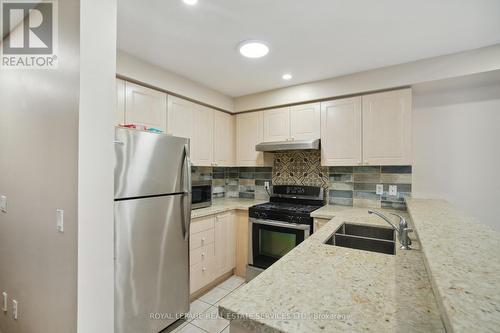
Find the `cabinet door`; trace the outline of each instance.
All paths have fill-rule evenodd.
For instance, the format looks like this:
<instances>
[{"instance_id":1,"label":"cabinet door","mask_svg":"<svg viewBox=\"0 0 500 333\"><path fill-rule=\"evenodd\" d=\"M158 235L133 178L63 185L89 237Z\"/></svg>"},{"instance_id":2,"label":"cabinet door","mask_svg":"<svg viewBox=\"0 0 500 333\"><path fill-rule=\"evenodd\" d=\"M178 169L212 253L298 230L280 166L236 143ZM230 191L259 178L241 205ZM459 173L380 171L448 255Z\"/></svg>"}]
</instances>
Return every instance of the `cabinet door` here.
<instances>
[{"instance_id":1,"label":"cabinet door","mask_svg":"<svg viewBox=\"0 0 500 333\"><path fill-rule=\"evenodd\" d=\"M263 153L255 151L255 146L263 141L263 117L262 112L251 112L253 113L239 114L236 116L236 120L237 128L236 126L237 144L237 166L258 166L263 165L264 162Z\"/></svg>"},{"instance_id":2,"label":"cabinet door","mask_svg":"<svg viewBox=\"0 0 500 333\"><path fill-rule=\"evenodd\" d=\"M115 125L125 124L125 88L125 81L120 79L116 79L116 100L115 121Z\"/></svg>"},{"instance_id":3,"label":"cabinet door","mask_svg":"<svg viewBox=\"0 0 500 333\"><path fill-rule=\"evenodd\" d=\"M191 141L191 157L193 165L198 166L211 166L213 162L213 141L214 111L208 107L198 106L198 107L194 114L194 131L193 138Z\"/></svg>"},{"instance_id":4,"label":"cabinet door","mask_svg":"<svg viewBox=\"0 0 500 333\"><path fill-rule=\"evenodd\" d=\"M198 105L189 101L169 95L168 98L168 127L167 134L180 137L188 138L192 140L194 136L194 123L195 115Z\"/></svg>"},{"instance_id":5,"label":"cabinet door","mask_svg":"<svg viewBox=\"0 0 500 333\"><path fill-rule=\"evenodd\" d=\"M410 89L399 90L362 96L363 108L363 159L365 164L380 165L407 165L412 164L411 147L411 114L412 98Z\"/></svg>"},{"instance_id":6,"label":"cabinet door","mask_svg":"<svg viewBox=\"0 0 500 333\"><path fill-rule=\"evenodd\" d=\"M125 117L125 123L143 125L149 127L153 127L166 132L167 102L167 94L138 85L126 81L126 94Z\"/></svg>"},{"instance_id":7,"label":"cabinet door","mask_svg":"<svg viewBox=\"0 0 500 333\"><path fill-rule=\"evenodd\" d=\"M264 142L282 141L287 141L290 137L290 108L282 108L264 111L263 114L263 120Z\"/></svg>"},{"instance_id":8,"label":"cabinet door","mask_svg":"<svg viewBox=\"0 0 500 333\"><path fill-rule=\"evenodd\" d=\"M313 103L304 105L292 106L290 109L290 135L292 140L320 139L320 124L321 123L320 116L320 103Z\"/></svg>"},{"instance_id":9,"label":"cabinet door","mask_svg":"<svg viewBox=\"0 0 500 333\"><path fill-rule=\"evenodd\" d=\"M235 117L222 112L214 111L214 143L213 147L214 155L214 165L219 166L234 166L235 162Z\"/></svg>"},{"instance_id":10,"label":"cabinet door","mask_svg":"<svg viewBox=\"0 0 500 333\"><path fill-rule=\"evenodd\" d=\"M234 213L230 212L231 213L220 214L216 216L215 229L214 249L215 253L215 263L214 267L217 277L226 273L235 267L235 254L236 250L235 235Z\"/></svg>"},{"instance_id":11,"label":"cabinet door","mask_svg":"<svg viewBox=\"0 0 500 333\"><path fill-rule=\"evenodd\" d=\"M322 165L331 166L349 166L362 164L362 128L361 97L356 97L323 102L321 104L321 155Z\"/></svg>"}]
</instances>

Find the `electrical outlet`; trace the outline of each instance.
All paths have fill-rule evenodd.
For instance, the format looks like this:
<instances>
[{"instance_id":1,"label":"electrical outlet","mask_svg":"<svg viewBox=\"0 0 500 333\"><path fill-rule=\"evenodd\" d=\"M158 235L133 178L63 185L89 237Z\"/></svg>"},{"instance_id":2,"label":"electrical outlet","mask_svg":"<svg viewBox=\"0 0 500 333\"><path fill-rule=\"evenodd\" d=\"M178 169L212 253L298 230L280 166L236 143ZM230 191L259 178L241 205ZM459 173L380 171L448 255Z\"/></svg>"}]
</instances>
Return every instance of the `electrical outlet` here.
<instances>
[{"instance_id":1,"label":"electrical outlet","mask_svg":"<svg viewBox=\"0 0 500 333\"><path fill-rule=\"evenodd\" d=\"M2 295L2 300L3 298L2 305L2 310L3 312L7 312L7 308L8 296L6 292L3 292Z\"/></svg>"},{"instance_id":2,"label":"electrical outlet","mask_svg":"<svg viewBox=\"0 0 500 333\"><path fill-rule=\"evenodd\" d=\"M383 195L383 184L377 184L376 187L376 194L379 195Z\"/></svg>"},{"instance_id":3,"label":"electrical outlet","mask_svg":"<svg viewBox=\"0 0 500 333\"><path fill-rule=\"evenodd\" d=\"M18 302L15 300L13 300L12 303L12 308L13 318L14 320L18 320Z\"/></svg>"},{"instance_id":4,"label":"electrical outlet","mask_svg":"<svg viewBox=\"0 0 500 333\"><path fill-rule=\"evenodd\" d=\"M1 211L5 213L7 213L7 197L4 195L0 195L0 211Z\"/></svg>"},{"instance_id":5,"label":"electrical outlet","mask_svg":"<svg viewBox=\"0 0 500 333\"><path fill-rule=\"evenodd\" d=\"M264 185L265 189L269 190L270 186L269 182L265 181L267 182L264 182Z\"/></svg>"},{"instance_id":6,"label":"electrical outlet","mask_svg":"<svg viewBox=\"0 0 500 333\"><path fill-rule=\"evenodd\" d=\"M390 185L389 188L389 195L393 196L397 196L397 186L395 185Z\"/></svg>"},{"instance_id":7,"label":"electrical outlet","mask_svg":"<svg viewBox=\"0 0 500 333\"><path fill-rule=\"evenodd\" d=\"M62 233L64 232L64 210L60 209L56 209L56 226L58 231Z\"/></svg>"}]
</instances>

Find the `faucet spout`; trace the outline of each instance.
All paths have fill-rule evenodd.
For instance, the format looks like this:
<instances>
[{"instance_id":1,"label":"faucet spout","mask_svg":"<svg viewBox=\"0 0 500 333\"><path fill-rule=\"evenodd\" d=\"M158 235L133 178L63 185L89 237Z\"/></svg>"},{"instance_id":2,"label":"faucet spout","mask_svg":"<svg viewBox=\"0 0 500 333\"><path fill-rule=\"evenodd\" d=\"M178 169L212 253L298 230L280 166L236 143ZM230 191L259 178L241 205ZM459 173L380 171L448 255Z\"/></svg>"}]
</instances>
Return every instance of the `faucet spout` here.
<instances>
[{"instance_id":1,"label":"faucet spout","mask_svg":"<svg viewBox=\"0 0 500 333\"><path fill-rule=\"evenodd\" d=\"M383 214L377 211L372 210L368 210L368 213L377 215L389 224L398 232L399 240L401 244L401 249L407 250L411 249L410 245L412 244L411 240L408 235L408 233L413 231L408 225L407 221L400 215L393 213L389 214L399 217L400 221L399 222L399 227L392 223L392 221Z\"/></svg>"},{"instance_id":2,"label":"faucet spout","mask_svg":"<svg viewBox=\"0 0 500 333\"><path fill-rule=\"evenodd\" d=\"M389 220L386 216L381 213L377 211L372 210L368 210L369 215L370 214L374 214L380 217L381 218L393 227L396 231L400 232L399 228Z\"/></svg>"}]
</instances>

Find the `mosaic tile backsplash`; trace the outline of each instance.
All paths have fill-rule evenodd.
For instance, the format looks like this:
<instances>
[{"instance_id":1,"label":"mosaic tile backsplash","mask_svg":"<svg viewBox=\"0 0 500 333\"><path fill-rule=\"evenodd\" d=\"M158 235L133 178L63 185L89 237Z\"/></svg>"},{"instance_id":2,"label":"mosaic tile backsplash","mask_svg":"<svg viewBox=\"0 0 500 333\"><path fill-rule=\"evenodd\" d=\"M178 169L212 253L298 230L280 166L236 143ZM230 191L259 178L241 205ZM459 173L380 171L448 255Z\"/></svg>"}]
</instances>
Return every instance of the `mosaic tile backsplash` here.
<instances>
[{"instance_id":1,"label":"mosaic tile backsplash","mask_svg":"<svg viewBox=\"0 0 500 333\"><path fill-rule=\"evenodd\" d=\"M272 186L272 167L192 167L192 180L212 180L212 199L223 198L247 198L264 200L268 200L269 197L264 187L264 183L267 182Z\"/></svg>"},{"instance_id":2,"label":"mosaic tile backsplash","mask_svg":"<svg viewBox=\"0 0 500 333\"><path fill-rule=\"evenodd\" d=\"M192 167L192 180L212 180L212 186L213 198L253 198L268 201L269 197L264 187L264 182L269 182L272 190L272 184L280 185L293 184L316 186L322 186L325 190L326 196L325 200L330 204L375 208L389 208L405 210L404 198L411 196L412 170L411 166L360 166L338 167L322 167L320 163L320 151L291 151L275 153L273 167ZM396 185L398 194L394 196L389 195L389 185ZM382 195L376 194L376 184L382 184L384 191Z\"/></svg>"}]
</instances>

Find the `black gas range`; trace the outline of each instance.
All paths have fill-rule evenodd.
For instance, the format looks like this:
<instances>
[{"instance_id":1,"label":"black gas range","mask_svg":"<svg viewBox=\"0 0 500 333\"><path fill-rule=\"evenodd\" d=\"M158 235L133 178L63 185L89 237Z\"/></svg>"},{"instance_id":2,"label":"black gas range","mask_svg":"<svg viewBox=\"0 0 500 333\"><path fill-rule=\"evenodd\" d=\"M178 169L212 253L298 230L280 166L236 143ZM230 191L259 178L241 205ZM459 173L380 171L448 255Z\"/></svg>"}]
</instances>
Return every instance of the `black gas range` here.
<instances>
[{"instance_id":1,"label":"black gas range","mask_svg":"<svg viewBox=\"0 0 500 333\"><path fill-rule=\"evenodd\" d=\"M249 270L260 271L268 267L296 246L309 237L313 229L313 219L309 214L324 205L323 191L321 187L291 185L274 185L272 194L269 202L249 207ZM248 275L257 275L254 271Z\"/></svg>"}]
</instances>

